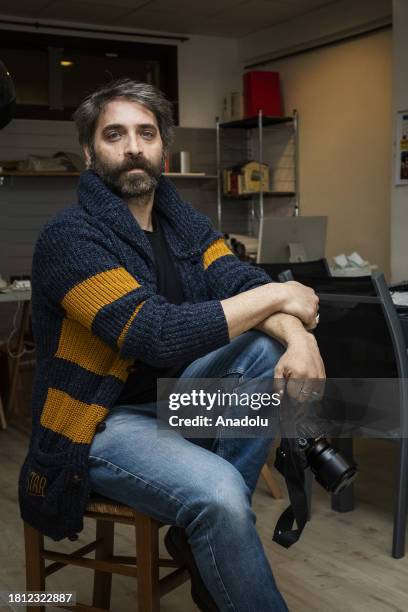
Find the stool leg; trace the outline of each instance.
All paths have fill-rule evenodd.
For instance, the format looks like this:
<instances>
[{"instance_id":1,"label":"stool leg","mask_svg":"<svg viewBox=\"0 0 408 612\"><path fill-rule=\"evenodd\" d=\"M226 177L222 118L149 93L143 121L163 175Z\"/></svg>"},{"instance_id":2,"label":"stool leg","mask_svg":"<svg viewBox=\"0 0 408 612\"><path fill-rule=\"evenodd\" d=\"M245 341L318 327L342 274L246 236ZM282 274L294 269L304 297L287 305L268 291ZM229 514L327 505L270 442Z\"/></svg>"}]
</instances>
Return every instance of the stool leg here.
<instances>
[{"instance_id":1,"label":"stool leg","mask_svg":"<svg viewBox=\"0 0 408 612\"><path fill-rule=\"evenodd\" d=\"M136 520L136 546L137 566L138 612L159 612L160 608L159 581L158 546L158 524L148 516L142 515L137 515Z\"/></svg>"},{"instance_id":2,"label":"stool leg","mask_svg":"<svg viewBox=\"0 0 408 612\"><path fill-rule=\"evenodd\" d=\"M265 463L261 470L261 475L270 491L273 498L278 499L283 499L283 494L279 484L275 479L272 474L270 467Z\"/></svg>"},{"instance_id":3,"label":"stool leg","mask_svg":"<svg viewBox=\"0 0 408 612\"><path fill-rule=\"evenodd\" d=\"M44 536L38 531L25 522L24 523L25 553L26 561L26 591L45 591L45 561L41 555L44 548ZM27 612L45 612L45 606L30 606L26 608Z\"/></svg>"},{"instance_id":4,"label":"stool leg","mask_svg":"<svg viewBox=\"0 0 408 612\"><path fill-rule=\"evenodd\" d=\"M106 560L113 555L114 545L114 522L96 519L96 539L102 538L102 540L97 546L95 550L95 560ZM93 606L109 610L110 606L112 578L112 574L107 572L103 572L99 570L95 570L94 575L93 598Z\"/></svg>"}]
</instances>

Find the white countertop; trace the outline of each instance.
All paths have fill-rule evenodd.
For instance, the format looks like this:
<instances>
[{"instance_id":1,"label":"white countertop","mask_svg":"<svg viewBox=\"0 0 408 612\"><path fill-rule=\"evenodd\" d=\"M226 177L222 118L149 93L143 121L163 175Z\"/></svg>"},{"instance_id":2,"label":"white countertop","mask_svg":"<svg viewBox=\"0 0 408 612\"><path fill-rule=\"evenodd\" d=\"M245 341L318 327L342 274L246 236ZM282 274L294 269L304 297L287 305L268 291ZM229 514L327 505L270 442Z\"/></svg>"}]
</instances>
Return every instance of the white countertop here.
<instances>
[{"instance_id":1,"label":"white countertop","mask_svg":"<svg viewBox=\"0 0 408 612\"><path fill-rule=\"evenodd\" d=\"M31 290L11 290L4 293L4 290L0 290L0 302L7 302L26 301L30 301L31 297Z\"/></svg>"}]
</instances>

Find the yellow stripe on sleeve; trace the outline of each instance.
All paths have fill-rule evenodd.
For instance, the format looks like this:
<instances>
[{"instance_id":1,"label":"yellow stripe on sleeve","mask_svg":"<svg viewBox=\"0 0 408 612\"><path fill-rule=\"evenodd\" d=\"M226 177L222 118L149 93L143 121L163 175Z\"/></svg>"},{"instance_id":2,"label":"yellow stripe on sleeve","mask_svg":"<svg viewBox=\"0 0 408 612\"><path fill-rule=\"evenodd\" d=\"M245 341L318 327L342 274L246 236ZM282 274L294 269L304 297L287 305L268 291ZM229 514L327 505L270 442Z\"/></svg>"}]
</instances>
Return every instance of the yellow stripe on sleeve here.
<instances>
[{"instance_id":1,"label":"yellow stripe on sleeve","mask_svg":"<svg viewBox=\"0 0 408 612\"><path fill-rule=\"evenodd\" d=\"M101 376L112 375L125 383L128 375L127 368L133 360L125 360L120 358L117 351L112 349L89 330L75 320L65 318L62 323L58 347L55 356L62 359L72 362L89 371Z\"/></svg>"},{"instance_id":2,"label":"yellow stripe on sleeve","mask_svg":"<svg viewBox=\"0 0 408 612\"><path fill-rule=\"evenodd\" d=\"M41 416L41 422L42 426L67 437L76 443L91 443L95 433L96 425L103 420L108 412L108 408L95 404L89 404L79 401L63 391L53 388L49 388L43 410Z\"/></svg>"},{"instance_id":3,"label":"yellow stripe on sleeve","mask_svg":"<svg viewBox=\"0 0 408 612\"><path fill-rule=\"evenodd\" d=\"M219 238L210 245L206 250L203 255L203 259L204 269L206 269L213 263L218 259L226 255L233 255L232 251L231 251L222 238Z\"/></svg>"},{"instance_id":4,"label":"yellow stripe on sleeve","mask_svg":"<svg viewBox=\"0 0 408 612\"><path fill-rule=\"evenodd\" d=\"M62 306L68 314L73 314L75 319L90 330L94 319L100 309L141 286L139 282L128 272L123 268L115 268L110 270L102 272L88 278L82 282L74 286L65 296L62 301Z\"/></svg>"},{"instance_id":5,"label":"yellow stripe on sleeve","mask_svg":"<svg viewBox=\"0 0 408 612\"><path fill-rule=\"evenodd\" d=\"M133 321L141 308L144 304L146 302L142 301L136 308L122 330L119 336L117 344L120 349L122 347L127 333Z\"/></svg>"}]
</instances>

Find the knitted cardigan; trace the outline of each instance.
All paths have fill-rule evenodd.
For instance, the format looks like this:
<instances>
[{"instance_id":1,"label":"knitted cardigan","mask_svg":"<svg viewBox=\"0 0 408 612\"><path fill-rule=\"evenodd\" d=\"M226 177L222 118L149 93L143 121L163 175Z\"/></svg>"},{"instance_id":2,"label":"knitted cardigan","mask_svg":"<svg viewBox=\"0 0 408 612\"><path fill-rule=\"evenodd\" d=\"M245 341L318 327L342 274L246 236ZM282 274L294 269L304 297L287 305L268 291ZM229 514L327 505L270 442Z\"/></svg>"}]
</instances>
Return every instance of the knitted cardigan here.
<instances>
[{"instance_id":1,"label":"knitted cardigan","mask_svg":"<svg viewBox=\"0 0 408 612\"><path fill-rule=\"evenodd\" d=\"M269 282L270 278L261 270L244 263L234 256L208 218L181 200L173 184L162 176L155 194L154 205L161 215L165 237L179 273L186 301L180 305L173 305L157 294L153 253L149 242L124 201L112 193L94 173L87 171L79 178L78 205L63 210L42 229L35 247L32 271L32 316L37 355L37 365L32 404L32 431L28 453L21 469L19 480L19 500L22 519L56 541L66 538L75 539L83 527L83 516L90 494L88 471L88 453L96 429L118 398L134 361L140 360L159 367L168 366L181 361L191 361L229 343L228 328L220 300Z\"/></svg>"}]
</instances>

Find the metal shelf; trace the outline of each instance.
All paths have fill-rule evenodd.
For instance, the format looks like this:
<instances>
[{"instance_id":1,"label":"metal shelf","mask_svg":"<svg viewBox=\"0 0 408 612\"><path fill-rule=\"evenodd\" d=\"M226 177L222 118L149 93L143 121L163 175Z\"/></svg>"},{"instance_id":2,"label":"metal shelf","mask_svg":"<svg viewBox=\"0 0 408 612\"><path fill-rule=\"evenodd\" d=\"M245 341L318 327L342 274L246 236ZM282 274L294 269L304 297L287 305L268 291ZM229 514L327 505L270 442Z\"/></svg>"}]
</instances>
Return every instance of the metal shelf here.
<instances>
[{"instance_id":1,"label":"metal shelf","mask_svg":"<svg viewBox=\"0 0 408 612\"><path fill-rule=\"evenodd\" d=\"M259 124L259 119L257 115L256 117L252 117L234 121L221 123L219 124L221 128L226 129L231 129L235 128L242 129L249 129L258 128ZM294 118L290 116L281 117L273 116L266 116L262 115L262 123L263 127L271 125L277 125L279 124L293 122Z\"/></svg>"},{"instance_id":2,"label":"metal shelf","mask_svg":"<svg viewBox=\"0 0 408 612\"><path fill-rule=\"evenodd\" d=\"M31 177L35 176L40 177L71 177L78 176L82 173L78 172L57 172L13 171L7 171L3 172L0 172L0 177L14 176L27 177ZM171 178L200 179L216 179L217 175L213 175L200 172L182 173L173 172L163 173L163 174Z\"/></svg>"},{"instance_id":3,"label":"metal shelf","mask_svg":"<svg viewBox=\"0 0 408 612\"><path fill-rule=\"evenodd\" d=\"M81 174L78 172L53 172L51 171L47 172L25 171L5 171L0 173L0 177L14 176L21 177L31 177L35 176L52 177L69 177L78 176Z\"/></svg>"},{"instance_id":4,"label":"metal shelf","mask_svg":"<svg viewBox=\"0 0 408 612\"><path fill-rule=\"evenodd\" d=\"M241 194L236 196L228 194L223 194L223 199L234 200L246 200L259 197L261 192L253 192L251 193L247 193ZM280 191L270 192L262 191L263 197L293 197L297 194L294 192L286 192Z\"/></svg>"},{"instance_id":5,"label":"metal shelf","mask_svg":"<svg viewBox=\"0 0 408 612\"><path fill-rule=\"evenodd\" d=\"M195 172L189 173L178 173L166 172L168 173L164 173L164 175L169 177L169 178L192 179L217 179L217 175L216 174L212 175L213 174L199 173L201 172L193 173Z\"/></svg>"},{"instance_id":6,"label":"metal shelf","mask_svg":"<svg viewBox=\"0 0 408 612\"><path fill-rule=\"evenodd\" d=\"M81 173L79 172L30 172L6 171L4 172L0 172L0 187L14 184L14 179L25 178L65 178L79 177ZM195 173L177 173L175 172L163 173L163 174L173 180L177 181L181 178L183 181L190 180L199 181L212 180L217 180L217 175L208 174L199 172Z\"/></svg>"}]
</instances>

